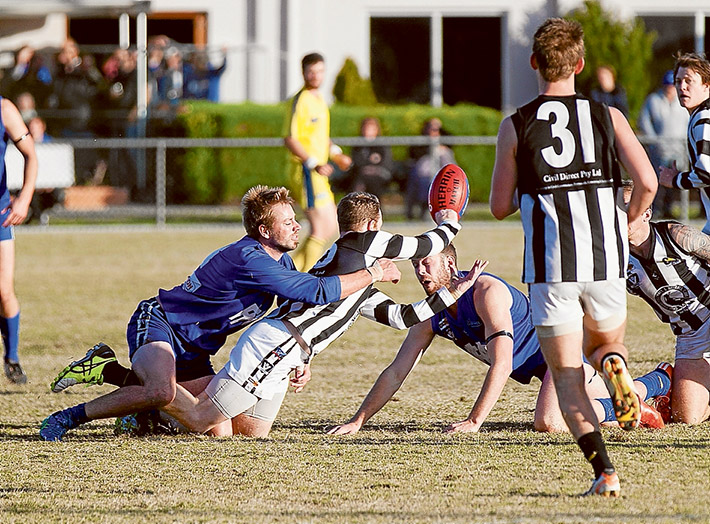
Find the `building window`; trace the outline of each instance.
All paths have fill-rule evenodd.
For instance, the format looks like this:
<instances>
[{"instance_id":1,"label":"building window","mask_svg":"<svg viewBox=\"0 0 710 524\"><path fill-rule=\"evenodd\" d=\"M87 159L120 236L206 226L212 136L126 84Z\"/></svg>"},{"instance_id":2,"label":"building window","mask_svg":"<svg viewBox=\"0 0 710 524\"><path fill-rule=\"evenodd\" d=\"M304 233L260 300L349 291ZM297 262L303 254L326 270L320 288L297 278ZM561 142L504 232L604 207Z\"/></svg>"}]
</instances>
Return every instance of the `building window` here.
<instances>
[{"instance_id":1,"label":"building window","mask_svg":"<svg viewBox=\"0 0 710 524\"><path fill-rule=\"evenodd\" d=\"M370 21L370 50L371 78L378 101L385 103L428 103L430 99L430 21L429 17L403 18L385 18L373 17Z\"/></svg>"}]
</instances>

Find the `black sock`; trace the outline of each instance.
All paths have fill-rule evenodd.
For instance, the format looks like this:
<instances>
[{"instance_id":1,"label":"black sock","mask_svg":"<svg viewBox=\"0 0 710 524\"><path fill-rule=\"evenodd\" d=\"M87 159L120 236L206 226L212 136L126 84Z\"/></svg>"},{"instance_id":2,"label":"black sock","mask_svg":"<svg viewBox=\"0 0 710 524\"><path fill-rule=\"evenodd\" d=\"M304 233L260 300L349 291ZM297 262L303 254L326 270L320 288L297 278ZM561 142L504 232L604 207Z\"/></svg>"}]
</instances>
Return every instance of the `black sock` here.
<instances>
[{"instance_id":1,"label":"black sock","mask_svg":"<svg viewBox=\"0 0 710 524\"><path fill-rule=\"evenodd\" d=\"M140 385L141 383L133 370L125 367L118 363L118 361L114 361L106 364L104 367L102 372L105 383L111 384L120 387L135 385Z\"/></svg>"},{"instance_id":2,"label":"black sock","mask_svg":"<svg viewBox=\"0 0 710 524\"><path fill-rule=\"evenodd\" d=\"M578 439L578 444L582 451L586 459L590 462L593 467L596 479L603 473L609 474L614 472L615 470L609 458L601 433L598 430L584 435Z\"/></svg>"}]
</instances>

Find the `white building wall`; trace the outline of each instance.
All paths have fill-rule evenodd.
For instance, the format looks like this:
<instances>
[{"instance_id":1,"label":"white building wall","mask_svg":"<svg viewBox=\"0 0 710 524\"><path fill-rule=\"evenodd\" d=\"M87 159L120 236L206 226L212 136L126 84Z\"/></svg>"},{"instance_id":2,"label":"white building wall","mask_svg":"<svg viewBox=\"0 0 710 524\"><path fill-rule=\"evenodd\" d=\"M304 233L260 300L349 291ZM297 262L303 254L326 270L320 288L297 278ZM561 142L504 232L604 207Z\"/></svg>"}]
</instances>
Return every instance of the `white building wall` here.
<instances>
[{"instance_id":1,"label":"white building wall","mask_svg":"<svg viewBox=\"0 0 710 524\"><path fill-rule=\"evenodd\" d=\"M500 16L503 21L501 49L502 53L503 107L508 110L526 101L536 93L535 77L529 67L530 42L533 31L546 17L565 13L582 5L582 0L288 0L288 46L285 56L286 69L282 71L280 44L281 0L256 0L257 28L255 45L247 52L247 0L203 0L200 4L190 0L151 0L151 12L204 12L207 16L208 44L214 50L226 45L229 50L229 63L221 83L222 100L226 102L241 102L249 98L257 103L274 103L281 99L282 81L289 96L301 87L300 58L307 53L317 49L325 55L327 63L327 76L323 91L330 98L336 74L348 56L355 60L363 77L370 74L370 54L369 18L375 16L430 16L434 11L444 16ZM639 15L695 16L703 22L706 12L710 16L710 4L705 0L681 0L670 3L666 0L603 0L603 5L624 17ZM0 37L0 52L16 49L27 41L38 47L61 45L66 35L66 15L49 13L42 27L20 34ZM0 0L0 13L7 12L15 2ZM476 54L486 50L472 50L471 59L474 68ZM247 54L251 61L247 69Z\"/></svg>"}]
</instances>

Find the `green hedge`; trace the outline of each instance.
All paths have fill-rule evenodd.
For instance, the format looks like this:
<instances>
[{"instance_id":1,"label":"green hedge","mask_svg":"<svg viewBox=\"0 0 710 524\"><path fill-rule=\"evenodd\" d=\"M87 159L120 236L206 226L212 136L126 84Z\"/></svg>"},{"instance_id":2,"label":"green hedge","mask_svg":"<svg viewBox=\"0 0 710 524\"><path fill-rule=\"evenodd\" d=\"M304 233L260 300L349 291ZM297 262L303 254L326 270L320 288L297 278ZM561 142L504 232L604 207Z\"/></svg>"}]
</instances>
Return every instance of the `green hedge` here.
<instances>
[{"instance_id":1,"label":"green hedge","mask_svg":"<svg viewBox=\"0 0 710 524\"><path fill-rule=\"evenodd\" d=\"M182 200L175 203L206 204L236 203L248 188L256 184L288 185L287 172L288 153L285 148L189 149L172 165L181 166L179 173L171 173L171 182L184 190L172 192ZM419 105L358 107L335 104L331 109L331 136L359 136L360 120L367 116L374 116L380 119L384 136L398 136L419 135L424 121L432 117L440 118L446 131L454 135L496 135L502 116L497 110L470 105L460 105L435 108ZM248 103L236 105L203 103L191 103L178 120L186 137L196 138L269 137L282 137L289 104L261 105ZM455 146L454 151L458 164L468 173L471 189L471 201L487 202L494 159L494 146ZM408 147L393 147L393 154L396 160L406 160Z\"/></svg>"}]
</instances>

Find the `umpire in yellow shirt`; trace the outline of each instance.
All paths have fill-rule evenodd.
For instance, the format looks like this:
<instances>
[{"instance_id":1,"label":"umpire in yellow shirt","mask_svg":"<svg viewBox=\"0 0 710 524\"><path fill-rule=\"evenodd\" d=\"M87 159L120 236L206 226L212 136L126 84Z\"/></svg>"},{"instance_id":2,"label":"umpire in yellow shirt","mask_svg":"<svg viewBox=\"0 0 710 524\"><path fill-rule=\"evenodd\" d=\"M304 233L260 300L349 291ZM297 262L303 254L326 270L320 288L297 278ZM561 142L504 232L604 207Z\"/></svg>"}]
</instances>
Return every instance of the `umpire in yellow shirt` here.
<instances>
[{"instance_id":1,"label":"umpire in yellow shirt","mask_svg":"<svg viewBox=\"0 0 710 524\"><path fill-rule=\"evenodd\" d=\"M292 99L288 121L287 135L284 139L284 144L292 154L290 173L292 193L303 209L310 224L310 234L293 258L298 270L305 271L310 269L323 253L327 245L338 233L336 206L328 178L333 172L333 167L327 162L331 156L342 170L350 167L351 159L342 153L341 149L330 141L330 117L328 107L319 90L324 78L325 66L323 55L312 53L303 57L302 62L304 86Z\"/></svg>"}]
</instances>

